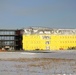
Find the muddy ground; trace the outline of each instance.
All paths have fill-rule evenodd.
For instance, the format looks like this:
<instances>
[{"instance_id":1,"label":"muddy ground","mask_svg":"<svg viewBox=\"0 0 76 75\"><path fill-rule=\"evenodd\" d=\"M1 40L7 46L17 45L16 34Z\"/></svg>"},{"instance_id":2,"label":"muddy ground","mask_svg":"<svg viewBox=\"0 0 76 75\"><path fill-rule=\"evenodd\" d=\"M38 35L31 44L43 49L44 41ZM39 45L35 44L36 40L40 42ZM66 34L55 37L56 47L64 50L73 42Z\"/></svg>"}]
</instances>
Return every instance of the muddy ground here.
<instances>
[{"instance_id":1,"label":"muddy ground","mask_svg":"<svg viewBox=\"0 0 76 75\"><path fill-rule=\"evenodd\" d=\"M16 58L18 59L12 58L13 59L7 58L9 59L0 59L0 75L55 75L53 74L58 75L59 74L64 75L62 74L69 75L75 75L76 73L76 59L66 59L52 58Z\"/></svg>"}]
</instances>

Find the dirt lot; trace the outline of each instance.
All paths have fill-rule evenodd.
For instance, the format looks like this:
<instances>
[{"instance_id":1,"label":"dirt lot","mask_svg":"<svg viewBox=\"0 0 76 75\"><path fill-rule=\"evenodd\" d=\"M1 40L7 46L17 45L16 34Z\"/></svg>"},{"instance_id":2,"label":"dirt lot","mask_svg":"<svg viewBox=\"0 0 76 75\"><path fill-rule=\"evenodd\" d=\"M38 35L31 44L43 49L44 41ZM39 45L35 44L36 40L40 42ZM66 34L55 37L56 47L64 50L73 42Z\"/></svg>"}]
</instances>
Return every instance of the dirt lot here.
<instances>
[{"instance_id":1,"label":"dirt lot","mask_svg":"<svg viewBox=\"0 0 76 75\"><path fill-rule=\"evenodd\" d=\"M74 59L62 59L48 58L24 58L12 59L8 58L10 59L1 59L0 62L0 75L53 75L51 74L55 75L53 74L58 75L59 74L63 75L64 74L69 75L70 74L71 75L76 74L76 60Z\"/></svg>"},{"instance_id":2,"label":"dirt lot","mask_svg":"<svg viewBox=\"0 0 76 75\"><path fill-rule=\"evenodd\" d=\"M73 51L59 51L43 52L38 53L36 52L0 52L0 75L76 75L76 52L75 50Z\"/></svg>"}]
</instances>

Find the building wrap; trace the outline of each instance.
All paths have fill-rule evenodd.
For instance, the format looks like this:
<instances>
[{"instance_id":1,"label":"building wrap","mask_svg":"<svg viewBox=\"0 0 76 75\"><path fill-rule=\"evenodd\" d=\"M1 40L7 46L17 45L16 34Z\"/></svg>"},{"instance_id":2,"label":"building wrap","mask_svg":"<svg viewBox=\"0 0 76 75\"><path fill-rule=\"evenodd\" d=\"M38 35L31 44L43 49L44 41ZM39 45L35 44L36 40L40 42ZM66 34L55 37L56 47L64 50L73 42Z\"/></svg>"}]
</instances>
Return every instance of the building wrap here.
<instances>
[{"instance_id":1,"label":"building wrap","mask_svg":"<svg viewBox=\"0 0 76 75\"><path fill-rule=\"evenodd\" d=\"M23 29L23 36L21 37L23 37L22 41L23 45L23 49L26 50L65 50L72 49L76 49L76 29L55 29L49 28L35 27L31 27L29 28Z\"/></svg>"}]
</instances>

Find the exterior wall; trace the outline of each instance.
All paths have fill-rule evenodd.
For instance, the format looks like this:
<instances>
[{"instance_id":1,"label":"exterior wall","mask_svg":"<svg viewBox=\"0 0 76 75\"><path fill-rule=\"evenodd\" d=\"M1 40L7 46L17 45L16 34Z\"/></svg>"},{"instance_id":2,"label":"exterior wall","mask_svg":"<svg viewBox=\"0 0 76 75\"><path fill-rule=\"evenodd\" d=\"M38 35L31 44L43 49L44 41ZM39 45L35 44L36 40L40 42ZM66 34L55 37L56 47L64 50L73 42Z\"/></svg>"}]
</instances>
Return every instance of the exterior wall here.
<instances>
[{"instance_id":1,"label":"exterior wall","mask_svg":"<svg viewBox=\"0 0 76 75\"><path fill-rule=\"evenodd\" d=\"M70 48L76 48L76 35L52 35L51 38L51 49L56 50L60 50L61 49L66 50Z\"/></svg>"},{"instance_id":2,"label":"exterior wall","mask_svg":"<svg viewBox=\"0 0 76 75\"><path fill-rule=\"evenodd\" d=\"M51 39L50 41L51 35L45 35L47 36L43 35L41 35L37 34L39 35L35 34L36 35L33 34L31 35L23 35L23 49L26 50L47 50L45 49L49 50L51 45L50 46Z\"/></svg>"},{"instance_id":3,"label":"exterior wall","mask_svg":"<svg viewBox=\"0 0 76 75\"><path fill-rule=\"evenodd\" d=\"M19 29L15 30L17 29L0 29L0 47L1 49L10 50L14 50L12 49L17 50L23 49L22 48L22 36L21 31L23 30Z\"/></svg>"},{"instance_id":4,"label":"exterior wall","mask_svg":"<svg viewBox=\"0 0 76 75\"><path fill-rule=\"evenodd\" d=\"M59 34L61 35L57 34L52 34L46 35L48 34L41 34L43 35L39 34L41 35L37 34L32 34L30 35L23 35L23 49L26 50L66 50L70 48L74 48L75 47L76 49L76 35L72 35L68 34L69 35L65 35L61 34L63 35Z\"/></svg>"}]
</instances>

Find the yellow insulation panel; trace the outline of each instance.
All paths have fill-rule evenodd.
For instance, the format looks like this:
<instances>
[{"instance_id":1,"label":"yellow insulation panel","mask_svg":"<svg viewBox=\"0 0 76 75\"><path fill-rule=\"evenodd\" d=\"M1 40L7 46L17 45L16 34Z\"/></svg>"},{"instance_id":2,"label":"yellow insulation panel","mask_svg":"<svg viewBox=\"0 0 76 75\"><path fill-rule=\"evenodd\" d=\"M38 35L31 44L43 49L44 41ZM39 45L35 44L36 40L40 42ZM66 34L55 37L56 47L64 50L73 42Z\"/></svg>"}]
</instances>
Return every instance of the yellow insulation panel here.
<instances>
[{"instance_id":1,"label":"yellow insulation panel","mask_svg":"<svg viewBox=\"0 0 76 75\"><path fill-rule=\"evenodd\" d=\"M57 35L53 34L47 35L43 34L45 35L33 34L31 35L23 35L23 41L22 39L23 43L23 49L26 50L66 50L70 47L76 47L76 35L68 35L70 34L66 35L62 35L56 34Z\"/></svg>"}]
</instances>

